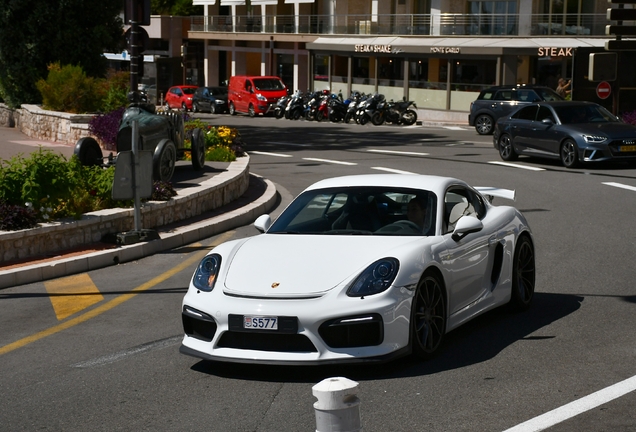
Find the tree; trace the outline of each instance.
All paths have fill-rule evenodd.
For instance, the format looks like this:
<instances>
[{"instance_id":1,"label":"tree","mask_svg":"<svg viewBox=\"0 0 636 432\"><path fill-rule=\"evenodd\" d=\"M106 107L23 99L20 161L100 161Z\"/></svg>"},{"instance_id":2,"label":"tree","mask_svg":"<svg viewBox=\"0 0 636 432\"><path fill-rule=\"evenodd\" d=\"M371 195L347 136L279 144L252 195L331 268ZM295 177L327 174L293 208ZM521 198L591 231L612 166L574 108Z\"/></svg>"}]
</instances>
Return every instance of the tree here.
<instances>
[{"instance_id":1,"label":"tree","mask_svg":"<svg viewBox=\"0 0 636 432\"><path fill-rule=\"evenodd\" d=\"M41 96L36 87L35 83L42 78L46 78L48 65L57 62L63 65L81 66L88 76L103 77L106 71L107 63L103 52L118 52L124 47L123 24L120 16L124 2L97 0L0 0L0 94L9 106L17 107L24 103L41 103Z\"/></svg>"},{"instance_id":2,"label":"tree","mask_svg":"<svg viewBox=\"0 0 636 432\"><path fill-rule=\"evenodd\" d=\"M193 0L151 0L151 13L155 15L189 16L194 15L203 15L203 6L192 6Z\"/></svg>"}]
</instances>

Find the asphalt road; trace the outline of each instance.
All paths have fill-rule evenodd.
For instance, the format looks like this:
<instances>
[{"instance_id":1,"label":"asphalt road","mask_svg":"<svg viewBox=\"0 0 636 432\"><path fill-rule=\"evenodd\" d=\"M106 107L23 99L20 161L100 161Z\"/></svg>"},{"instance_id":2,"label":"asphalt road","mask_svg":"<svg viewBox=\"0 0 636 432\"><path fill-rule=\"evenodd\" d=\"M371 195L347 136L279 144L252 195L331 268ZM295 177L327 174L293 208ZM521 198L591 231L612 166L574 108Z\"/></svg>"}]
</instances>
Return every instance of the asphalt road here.
<instances>
[{"instance_id":1,"label":"asphalt road","mask_svg":"<svg viewBox=\"0 0 636 432\"><path fill-rule=\"evenodd\" d=\"M438 358L422 363L406 358L382 366L266 367L201 362L178 353L181 331L180 304L196 262L215 243L258 233L249 225L188 247L82 275L0 291L0 392L0 430L263 431L310 431L316 429L311 387L326 377L343 376L358 381L364 431L502 431L530 422L513 430L541 430L541 423L553 431L636 431L634 379L636 350L635 227L631 222L636 190L636 166L607 165L568 170L554 162L521 158L512 166L502 166L489 137L481 137L470 128L366 126L321 124L239 116L204 116L211 124L237 126L251 155L251 171L275 182L283 198L277 212L306 186L322 178L340 175L394 171L454 176L476 185L517 189L516 206L525 213L535 235L537 258L537 292L532 309L519 315L497 309L450 333ZM559 421L564 406L575 415Z\"/></svg>"}]
</instances>

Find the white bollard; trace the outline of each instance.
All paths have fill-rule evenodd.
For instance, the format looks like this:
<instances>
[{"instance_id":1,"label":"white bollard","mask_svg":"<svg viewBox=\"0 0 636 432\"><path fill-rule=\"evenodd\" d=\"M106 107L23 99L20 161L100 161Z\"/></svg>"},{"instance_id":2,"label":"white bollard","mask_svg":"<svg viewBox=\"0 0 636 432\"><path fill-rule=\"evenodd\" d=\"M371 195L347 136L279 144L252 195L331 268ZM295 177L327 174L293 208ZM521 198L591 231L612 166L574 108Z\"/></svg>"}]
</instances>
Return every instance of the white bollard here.
<instances>
[{"instance_id":1,"label":"white bollard","mask_svg":"<svg viewBox=\"0 0 636 432\"><path fill-rule=\"evenodd\" d=\"M362 432L359 407L360 405L360 399L356 396L358 383L343 377L327 378L312 387L312 394L319 400L314 405L316 420L316 432Z\"/></svg>"}]
</instances>

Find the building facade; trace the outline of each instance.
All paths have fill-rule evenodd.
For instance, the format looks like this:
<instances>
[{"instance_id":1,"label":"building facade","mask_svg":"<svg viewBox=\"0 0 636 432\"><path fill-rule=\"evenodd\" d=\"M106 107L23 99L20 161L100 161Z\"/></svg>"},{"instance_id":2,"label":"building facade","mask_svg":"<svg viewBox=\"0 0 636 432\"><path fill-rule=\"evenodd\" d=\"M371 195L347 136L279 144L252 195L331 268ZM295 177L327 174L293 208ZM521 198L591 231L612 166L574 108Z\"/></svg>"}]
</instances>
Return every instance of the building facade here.
<instances>
[{"instance_id":1,"label":"building facade","mask_svg":"<svg viewBox=\"0 0 636 432\"><path fill-rule=\"evenodd\" d=\"M615 38L606 34L608 0L512 0L508 1L448 0L193 0L193 5L204 5L204 16L189 17L182 56L184 82L210 86L221 85L233 75L277 75L293 90L328 90L348 96L352 91L383 93L387 99L406 99L415 101L419 108L467 112L480 89L497 84L538 84L556 88L558 78L585 77L588 72L581 70L591 52L604 52L605 41ZM574 82L573 90L587 88L586 95L595 84ZM622 87L636 89L636 83L626 82Z\"/></svg>"}]
</instances>

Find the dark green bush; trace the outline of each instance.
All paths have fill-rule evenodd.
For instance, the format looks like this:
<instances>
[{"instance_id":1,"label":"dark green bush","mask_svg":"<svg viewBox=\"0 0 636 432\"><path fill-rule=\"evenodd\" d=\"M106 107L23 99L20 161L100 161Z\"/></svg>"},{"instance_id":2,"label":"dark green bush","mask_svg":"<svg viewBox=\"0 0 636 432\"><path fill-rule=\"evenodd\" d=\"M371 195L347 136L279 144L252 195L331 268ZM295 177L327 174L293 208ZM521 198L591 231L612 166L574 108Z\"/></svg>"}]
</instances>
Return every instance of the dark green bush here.
<instances>
[{"instance_id":1,"label":"dark green bush","mask_svg":"<svg viewBox=\"0 0 636 432\"><path fill-rule=\"evenodd\" d=\"M32 208L23 206L8 204L6 202L0 201L0 230L8 231L15 230L28 229L37 226L37 218Z\"/></svg>"}]
</instances>

